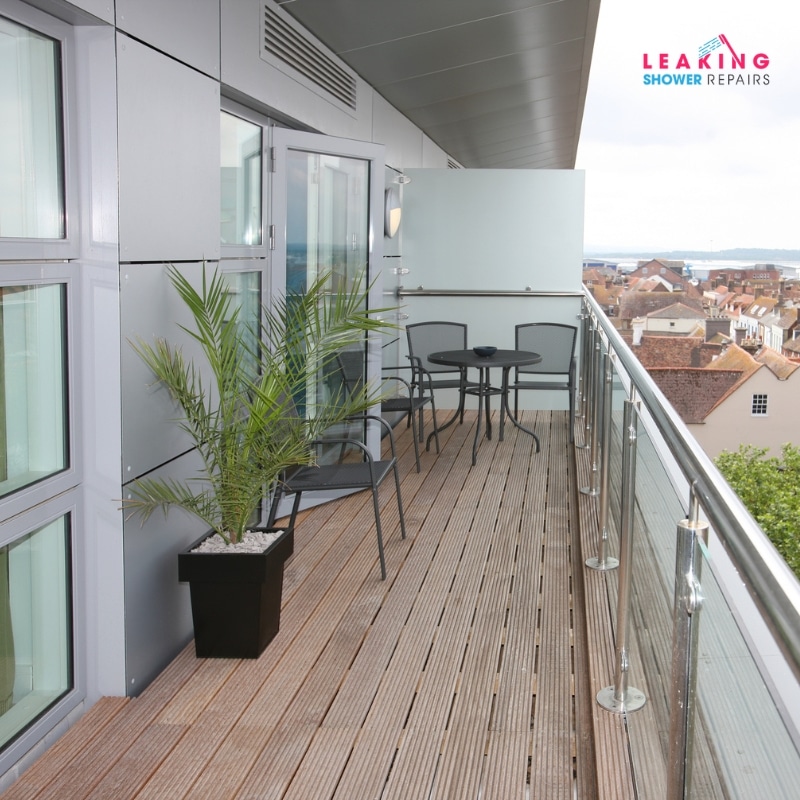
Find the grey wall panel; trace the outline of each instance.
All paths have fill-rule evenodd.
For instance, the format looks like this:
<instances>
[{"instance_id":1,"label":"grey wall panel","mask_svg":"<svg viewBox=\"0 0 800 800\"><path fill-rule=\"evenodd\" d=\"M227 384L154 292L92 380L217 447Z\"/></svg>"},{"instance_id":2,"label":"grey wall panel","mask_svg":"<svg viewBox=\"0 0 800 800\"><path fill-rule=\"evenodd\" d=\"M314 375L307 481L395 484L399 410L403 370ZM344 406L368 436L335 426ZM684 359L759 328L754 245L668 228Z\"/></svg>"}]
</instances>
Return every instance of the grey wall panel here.
<instances>
[{"instance_id":1,"label":"grey wall panel","mask_svg":"<svg viewBox=\"0 0 800 800\"><path fill-rule=\"evenodd\" d=\"M193 636L188 585L178 582L177 553L204 534L203 524L183 512L171 512L166 518L161 514L155 514L143 526L138 518L129 518L124 525L125 607L125 653L127 694L136 695L166 667ZM197 470L196 456L192 453L169 464L169 474L179 479L187 478ZM164 476L162 470L155 475Z\"/></svg>"},{"instance_id":2,"label":"grey wall panel","mask_svg":"<svg viewBox=\"0 0 800 800\"><path fill-rule=\"evenodd\" d=\"M390 105L379 95L375 95L373 107L373 141L386 145L386 164L400 171L409 167L417 167L422 166L422 132L395 108Z\"/></svg>"},{"instance_id":3,"label":"grey wall panel","mask_svg":"<svg viewBox=\"0 0 800 800\"><path fill-rule=\"evenodd\" d=\"M423 154L420 166L424 168L435 169L447 169L449 160L448 155L439 145L428 136L423 133Z\"/></svg>"},{"instance_id":4,"label":"grey wall panel","mask_svg":"<svg viewBox=\"0 0 800 800\"><path fill-rule=\"evenodd\" d=\"M169 281L164 264L137 264L122 266L120 285L122 341L121 366L123 422L122 431L123 484L169 461L189 449L191 443L176 423L177 409L164 389L152 386L152 375L130 345L137 337L152 343L155 337L162 336L181 345L187 359L198 355L198 347L178 326L190 324L189 315ZM197 263L180 265L180 270L199 286L202 266Z\"/></svg>"},{"instance_id":5,"label":"grey wall panel","mask_svg":"<svg viewBox=\"0 0 800 800\"><path fill-rule=\"evenodd\" d=\"M220 0L133 0L116 0L117 27L163 52L215 78L220 77L220 47L219 43L220 9Z\"/></svg>"},{"instance_id":6,"label":"grey wall panel","mask_svg":"<svg viewBox=\"0 0 800 800\"><path fill-rule=\"evenodd\" d=\"M217 259L220 245L219 199L220 193L220 99L218 82L123 35L118 34L120 261L149 261Z\"/></svg>"},{"instance_id":7,"label":"grey wall panel","mask_svg":"<svg viewBox=\"0 0 800 800\"><path fill-rule=\"evenodd\" d=\"M58 3L54 0L48 2L42 2L40 6L43 10L76 25L94 24L93 20L88 19L80 12L85 12L98 19L110 24L114 23L114 0L73 0L69 4L63 3ZM39 5L35 2L31 5Z\"/></svg>"}]
</instances>

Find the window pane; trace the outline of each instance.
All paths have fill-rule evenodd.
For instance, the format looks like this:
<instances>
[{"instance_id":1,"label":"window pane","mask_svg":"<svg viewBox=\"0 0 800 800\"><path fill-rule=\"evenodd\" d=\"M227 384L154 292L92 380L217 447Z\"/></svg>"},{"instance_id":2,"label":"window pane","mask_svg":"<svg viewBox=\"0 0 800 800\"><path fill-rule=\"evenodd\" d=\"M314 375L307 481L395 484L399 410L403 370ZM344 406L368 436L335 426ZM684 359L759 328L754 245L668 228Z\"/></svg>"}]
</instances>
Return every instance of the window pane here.
<instances>
[{"instance_id":1,"label":"window pane","mask_svg":"<svg viewBox=\"0 0 800 800\"><path fill-rule=\"evenodd\" d=\"M49 285L0 287L0 497L63 469L67 466L65 337L64 284Z\"/></svg>"},{"instance_id":2,"label":"window pane","mask_svg":"<svg viewBox=\"0 0 800 800\"><path fill-rule=\"evenodd\" d=\"M68 547L69 528L68 517L63 517L0 549L0 748L38 717L71 687L70 589Z\"/></svg>"},{"instance_id":3,"label":"window pane","mask_svg":"<svg viewBox=\"0 0 800 800\"><path fill-rule=\"evenodd\" d=\"M261 183L262 167L262 130L259 126L222 111L221 116L221 240L224 245L260 245L262 241L262 187Z\"/></svg>"},{"instance_id":4,"label":"window pane","mask_svg":"<svg viewBox=\"0 0 800 800\"><path fill-rule=\"evenodd\" d=\"M261 273L256 271L248 272L226 273L225 277L228 285L228 292L231 296L233 309L238 309L237 324L242 340L247 343L248 354L252 354L252 374L256 377L259 364L257 357L259 347L261 318Z\"/></svg>"},{"instance_id":5,"label":"window pane","mask_svg":"<svg viewBox=\"0 0 800 800\"><path fill-rule=\"evenodd\" d=\"M65 237L60 74L60 43L0 17L0 103L3 133L0 137L0 237L60 239Z\"/></svg>"}]
</instances>

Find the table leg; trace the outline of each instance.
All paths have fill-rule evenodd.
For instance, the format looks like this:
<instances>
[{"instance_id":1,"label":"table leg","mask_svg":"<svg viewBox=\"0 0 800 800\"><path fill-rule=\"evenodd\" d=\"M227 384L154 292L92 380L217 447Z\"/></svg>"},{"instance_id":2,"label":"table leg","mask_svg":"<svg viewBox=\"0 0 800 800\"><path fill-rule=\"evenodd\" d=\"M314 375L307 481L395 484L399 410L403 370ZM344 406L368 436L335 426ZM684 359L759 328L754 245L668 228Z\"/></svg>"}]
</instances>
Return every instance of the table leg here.
<instances>
[{"instance_id":1,"label":"table leg","mask_svg":"<svg viewBox=\"0 0 800 800\"><path fill-rule=\"evenodd\" d=\"M464 388L459 388L459 400L457 408L453 414L442 424L437 427L439 432L443 431L453 424L458 420L463 423L464 410L465 406L465 393ZM426 451L429 451L431 441L436 434L433 432L428 435L426 442ZM465 373L463 380L466 381L466 375Z\"/></svg>"},{"instance_id":2,"label":"table leg","mask_svg":"<svg viewBox=\"0 0 800 800\"><path fill-rule=\"evenodd\" d=\"M478 445L481 434L481 424L482 412L481 405L484 400L484 370L479 368L478 372L479 376L477 393L478 403L478 411L475 436L473 446L472 465L476 466Z\"/></svg>"},{"instance_id":3,"label":"table leg","mask_svg":"<svg viewBox=\"0 0 800 800\"><path fill-rule=\"evenodd\" d=\"M487 439L491 440L492 436L491 411L490 408L490 397L492 393L492 389L490 379L490 371L488 368L481 372L485 372L484 387L485 401L484 408L486 423Z\"/></svg>"},{"instance_id":4,"label":"table leg","mask_svg":"<svg viewBox=\"0 0 800 800\"><path fill-rule=\"evenodd\" d=\"M501 432L503 426L504 416L504 412L512 423L519 429L533 437L536 444L536 452L540 452L540 442L538 436L531 430L522 425L511 411L509 405L508 400L509 390L508 386L510 369L503 369L503 380L501 396Z\"/></svg>"}]
</instances>

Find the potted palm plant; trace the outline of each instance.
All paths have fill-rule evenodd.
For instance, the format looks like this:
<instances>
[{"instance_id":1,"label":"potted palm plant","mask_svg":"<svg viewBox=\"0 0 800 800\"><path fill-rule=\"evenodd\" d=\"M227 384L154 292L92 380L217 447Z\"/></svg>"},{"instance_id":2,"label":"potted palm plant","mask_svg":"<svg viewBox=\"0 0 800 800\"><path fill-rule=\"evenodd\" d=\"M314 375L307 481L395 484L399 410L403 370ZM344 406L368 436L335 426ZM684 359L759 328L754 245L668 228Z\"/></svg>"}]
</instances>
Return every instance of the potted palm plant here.
<instances>
[{"instance_id":1,"label":"potted palm plant","mask_svg":"<svg viewBox=\"0 0 800 800\"><path fill-rule=\"evenodd\" d=\"M389 325L373 316L384 309L366 310L368 289L361 280L331 292L328 277L323 275L302 293L290 293L262 309L258 331L245 323L221 273L207 274L205 266L199 291L172 265L168 268L169 279L190 313L192 325L182 329L199 344L204 360L185 359L182 350L161 337L150 343L139 339L131 345L178 406L180 423L203 462L200 474L187 480L144 477L136 481L123 505L146 521L154 511L178 507L201 519L208 532L179 557L179 580L189 581L197 657L257 657L278 631L284 561L293 553L293 530L265 530L252 526L263 503L286 470L315 462L315 454L308 443L321 437L325 430L369 409L380 397L365 384L353 391L333 390L321 403L306 388L316 383L342 350L362 346L366 335ZM302 397L303 414L296 410Z\"/></svg>"}]
</instances>

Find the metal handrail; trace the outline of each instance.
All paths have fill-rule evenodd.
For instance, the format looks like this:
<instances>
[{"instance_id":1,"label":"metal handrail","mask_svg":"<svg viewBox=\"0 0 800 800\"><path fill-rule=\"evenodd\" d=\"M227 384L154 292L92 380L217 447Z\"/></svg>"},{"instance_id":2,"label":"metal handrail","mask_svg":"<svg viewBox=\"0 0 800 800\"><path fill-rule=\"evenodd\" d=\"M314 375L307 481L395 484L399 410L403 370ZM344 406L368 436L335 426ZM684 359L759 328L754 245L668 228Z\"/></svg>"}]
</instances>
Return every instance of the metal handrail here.
<instances>
[{"instance_id":1,"label":"metal handrail","mask_svg":"<svg viewBox=\"0 0 800 800\"><path fill-rule=\"evenodd\" d=\"M737 569L747 589L796 677L800 680L800 585L794 575L708 456L703 451L680 418L672 411L666 399L592 296L586 291L584 298L596 325L603 333L616 355L617 360L635 386L638 398L648 411L676 462L696 496L717 536Z\"/></svg>"},{"instance_id":2,"label":"metal handrail","mask_svg":"<svg viewBox=\"0 0 800 800\"><path fill-rule=\"evenodd\" d=\"M421 286L416 289L410 289L400 286L395 293L398 298L409 297L544 297L548 298L555 297L581 298L585 295L581 292L569 291L535 291L529 287L523 290L468 290L446 289L425 289Z\"/></svg>"}]
</instances>

